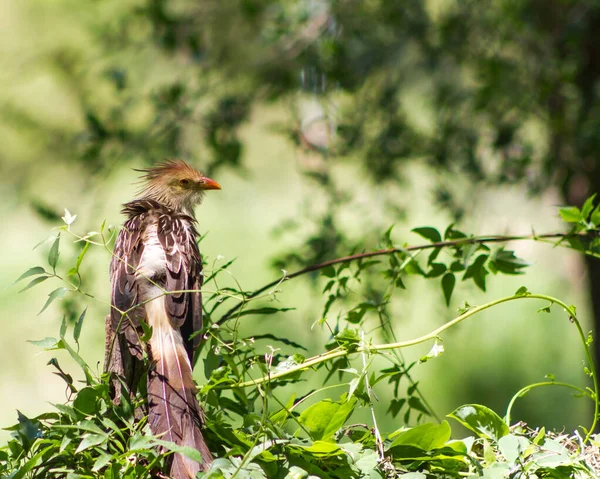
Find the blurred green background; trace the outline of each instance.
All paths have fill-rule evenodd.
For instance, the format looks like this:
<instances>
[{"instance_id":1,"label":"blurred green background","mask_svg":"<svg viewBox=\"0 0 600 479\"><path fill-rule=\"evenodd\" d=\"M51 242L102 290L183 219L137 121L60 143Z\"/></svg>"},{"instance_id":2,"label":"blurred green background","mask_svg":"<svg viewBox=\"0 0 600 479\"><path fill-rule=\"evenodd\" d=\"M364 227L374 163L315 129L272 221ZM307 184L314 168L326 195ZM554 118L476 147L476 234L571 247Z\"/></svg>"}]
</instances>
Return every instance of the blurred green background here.
<instances>
[{"instance_id":1,"label":"blurred green background","mask_svg":"<svg viewBox=\"0 0 600 479\"><path fill-rule=\"evenodd\" d=\"M26 341L57 335L63 310L57 302L38 315L53 284L45 283L21 294L13 282L25 269L44 263L49 243L32 248L53 233L65 208L79 217L72 227L80 233L122 223L120 205L135 195L136 172L131 170L174 155L189 160L217 180L224 190L209 194L198 211L203 251L210 263L238 258L230 271L245 289L253 289L277 277L280 267L292 272L304 265L351 253L352 248L375 248L390 224L396 244L424 242L409 229L426 225L443 229L456 220L461 230L477 235L560 231L557 205L578 204L597 189L598 116L594 42L600 10L593 2L484 1L458 2L439 0L399 2L313 0L300 2L244 0L230 2L138 0L0 0L0 194L2 218L0 295L2 336L0 383L0 425L13 424L17 409L32 417L67 399L63 382L46 363L52 356ZM414 368L413 375L439 417L466 403L482 403L503 414L510 397L520 388L552 372L558 380L587 385L582 365L583 351L572 325L557 310L548 315L535 314L541 305L521 301L490 310L444 335L445 355ZM489 277L487 293L459 283L448 309L438 283L412 279L406 291L397 290L390 308L398 340L411 339L449 321L462 303L480 304L513 292L522 285L576 304L586 330L592 330L596 267L576 254L544 244L523 242L508 245L532 264L524 277ZM248 334L271 333L294 337L314 354L321 352L329 336L313 326L323 308L322 284L306 276L284 284L277 301L296 310L243 325ZM97 248L86 257L85 286L98 300L90 300L80 348L85 359L101 372L103 357L103 318L109 309L108 252ZM518 402L514 419L566 430L588 423L592 406L562 390L545 389ZM401 418L384 418L392 394L382 382L378 386L380 427L388 433L402 425ZM61 263L66 266L77 254L64 242ZM406 351L407 359L417 359L429 350L427 345ZM67 357L57 355L62 367L77 374ZM313 383L289 388L308 391L320 383L317 373Z\"/></svg>"}]
</instances>

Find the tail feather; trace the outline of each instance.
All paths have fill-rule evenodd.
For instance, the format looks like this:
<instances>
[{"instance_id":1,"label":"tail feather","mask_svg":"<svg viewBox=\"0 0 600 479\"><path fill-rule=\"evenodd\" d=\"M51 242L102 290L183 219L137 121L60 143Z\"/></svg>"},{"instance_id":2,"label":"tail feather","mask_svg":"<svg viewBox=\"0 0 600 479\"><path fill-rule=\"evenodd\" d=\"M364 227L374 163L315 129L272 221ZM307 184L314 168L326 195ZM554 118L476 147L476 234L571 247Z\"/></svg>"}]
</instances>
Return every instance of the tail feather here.
<instances>
[{"instance_id":1,"label":"tail feather","mask_svg":"<svg viewBox=\"0 0 600 479\"><path fill-rule=\"evenodd\" d=\"M153 333L150 341L151 353L156 366L149 372L148 388L149 424L152 432L165 440L171 441L179 445L191 447L199 451L202 456L202 464L175 452L172 462L170 475L176 479L193 479L200 470L206 470L212 461L212 457L203 437L201 430L204 419L200 406L196 398L196 390L192 375L192 368L180 333L165 321L152 321Z\"/></svg>"}]
</instances>

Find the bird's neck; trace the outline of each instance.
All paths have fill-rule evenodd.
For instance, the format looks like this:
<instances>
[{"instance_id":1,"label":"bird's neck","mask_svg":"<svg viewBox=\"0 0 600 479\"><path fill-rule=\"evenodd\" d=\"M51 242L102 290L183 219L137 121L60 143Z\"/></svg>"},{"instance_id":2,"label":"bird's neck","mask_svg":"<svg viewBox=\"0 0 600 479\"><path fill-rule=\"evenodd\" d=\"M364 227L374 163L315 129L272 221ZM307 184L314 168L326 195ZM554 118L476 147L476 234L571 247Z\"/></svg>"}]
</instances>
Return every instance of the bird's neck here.
<instances>
[{"instance_id":1,"label":"bird's neck","mask_svg":"<svg viewBox=\"0 0 600 479\"><path fill-rule=\"evenodd\" d=\"M138 198L138 200L150 200L159 204L160 206L165 207L171 210L175 213L187 215L195 219L194 204L189 199L183 198L173 197L166 195L155 194L153 195L144 195Z\"/></svg>"}]
</instances>

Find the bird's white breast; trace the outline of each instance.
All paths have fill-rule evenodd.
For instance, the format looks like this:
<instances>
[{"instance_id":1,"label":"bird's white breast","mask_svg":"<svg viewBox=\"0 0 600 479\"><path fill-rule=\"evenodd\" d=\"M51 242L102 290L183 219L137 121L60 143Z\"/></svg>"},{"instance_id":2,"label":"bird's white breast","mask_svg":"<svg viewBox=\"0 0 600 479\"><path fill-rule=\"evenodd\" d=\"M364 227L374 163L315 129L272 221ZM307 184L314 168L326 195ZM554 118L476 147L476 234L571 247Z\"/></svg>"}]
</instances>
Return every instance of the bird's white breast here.
<instances>
[{"instance_id":1,"label":"bird's white breast","mask_svg":"<svg viewBox=\"0 0 600 479\"><path fill-rule=\"evenodd\" d=\"M144 233L143 239L144 247L137 270L137 278L141 287L141 292L142 300L147 300L161 296L164 291L157 285L162 281L156 281L166 272L166 259L165 252L158 238L157 229L157 221L155 220L149 224Z\"/></svg>"},{"instance_id":2,"label":"bird's white breast","mask_svg":"<svg viewBox=\"0 0 600 479\"><path fill-rule=\"evenodd\" d=\"M151 277L164 273L166 266L166 259L165 252L158 238L157 229L157 222L153 221L145 230L143 240L144 244L144 248L139 266L139 272L145 276Z\"/></svg>"}]
</instances>

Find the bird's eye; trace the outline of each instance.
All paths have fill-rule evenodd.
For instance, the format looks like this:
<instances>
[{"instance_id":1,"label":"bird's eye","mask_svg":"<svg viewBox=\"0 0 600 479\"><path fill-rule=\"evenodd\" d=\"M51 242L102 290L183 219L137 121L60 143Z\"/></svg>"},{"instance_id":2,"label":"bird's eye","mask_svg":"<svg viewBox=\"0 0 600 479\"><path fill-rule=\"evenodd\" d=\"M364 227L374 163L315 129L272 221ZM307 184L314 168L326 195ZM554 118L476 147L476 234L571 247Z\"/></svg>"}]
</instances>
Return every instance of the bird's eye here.
<instances>
[{"instance_id":1,"label":"bird's eye","mask_svg":"<svg viewBox=\"0 0 600 479\"><path fill-rule=\"evenodd\" d=\"M189 184L189 180L187 179L181 179L179 183L181 184L179 185L185 186Z\"/></svg>"}]
</instances>

